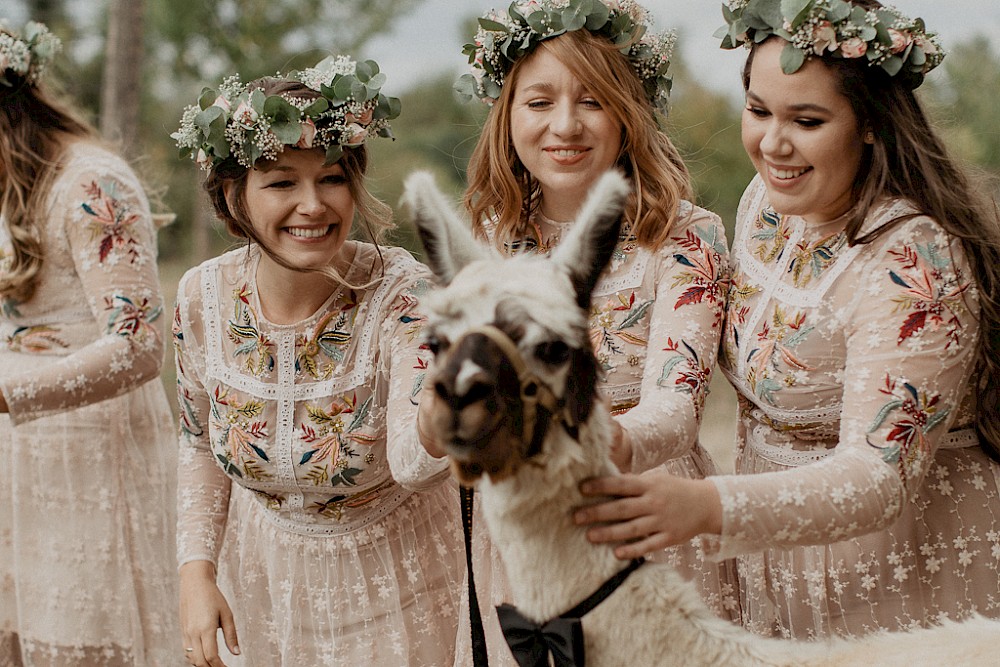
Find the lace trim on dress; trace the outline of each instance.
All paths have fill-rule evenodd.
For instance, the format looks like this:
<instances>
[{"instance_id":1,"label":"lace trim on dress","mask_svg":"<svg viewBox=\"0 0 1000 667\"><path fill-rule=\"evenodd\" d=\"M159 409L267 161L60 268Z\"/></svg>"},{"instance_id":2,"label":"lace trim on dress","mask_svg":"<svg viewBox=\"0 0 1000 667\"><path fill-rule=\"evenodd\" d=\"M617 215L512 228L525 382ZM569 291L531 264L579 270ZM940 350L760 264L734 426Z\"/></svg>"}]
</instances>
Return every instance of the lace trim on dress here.
<instances>
[{"instance_id":1,"label":"lace trim on dress","mask_svg":"<svg viewBox=\"0 0 1000 667\"><path fill-rule=\"evenodd\" d=\"M741 358L738 370L732 370L726 365L720 364L719 368L741 395L775 423L800 423L819 424L834 423L840 421L842 410L842 403L838 402L811 409L786 410L761 402L760 398L754 393L749 383L746 379L745 363Z\"/></svg>"},{"instance_id":2,"label":"lace trim on dress","mask_svg":"<svg viewBox=\"0 0 1000 667\"><path fill-rule=\"evenodd\" d=\"M798 450L768 444L766 440L772 429L765 425L759 423L747 433L747 443L751 450L760 457L771 462L788 467L798 467L819 461L833 454L836 448ZM938 444L938 449L959 449L978 446L979 442L977 432L972 428L965 428L947 433Z\"/></svg>"},{"instance_id":3,"label":"lace trim on dress","mask_svg":"<svg viewBox=\"0 0 1000 667\"><path fill-rule=\"evenodd\" d=\"M355 521L344 521L336 523L308 523L294 520L285 515L266 510L262 513L270 523L284 530L306 536L336 536L348 534L365 528L380 521L403 503L414 492L395 484L393 491L387 494L378 496L377 503L367 502L372 509ZM294 515L313 517L314 515L296 511ZM366 491L355 495L363 496L372 492ZM294 497L301 499L301 494L294 494Z\"/></svg>"}]
</instances>

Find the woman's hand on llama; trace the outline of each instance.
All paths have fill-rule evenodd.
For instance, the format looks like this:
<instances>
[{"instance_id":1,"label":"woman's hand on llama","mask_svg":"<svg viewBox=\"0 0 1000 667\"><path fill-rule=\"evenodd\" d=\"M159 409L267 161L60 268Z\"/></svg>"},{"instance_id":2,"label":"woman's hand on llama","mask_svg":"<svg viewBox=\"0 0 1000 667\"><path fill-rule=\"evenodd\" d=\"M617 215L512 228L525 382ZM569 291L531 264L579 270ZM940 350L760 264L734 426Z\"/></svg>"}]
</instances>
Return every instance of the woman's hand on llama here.
<instances>
[{"instance_id":1,"label":"woman's hand on llama","mask_svg":"<svg viewBox=\"0 0 1000 667\"><path fill-rule=\"evenodd\" d=\"M191 561L180 567L180 614L185 656L190 664L199 666L226 667L219 654L217 631L221 627L229 651L234 655L240 654L235 624L230 607L216 584L214 565L208 561Z\"/></svg>"},{"instance_id":2,"label":"woman's hand on llama","mask_svg":"<svg viewBox=\"0 0 1000 667\"><path fill-rule=\"evenodd\" d=\"M721 532L722 516L721 500L715 485L708 479L695 480L673 476L662 470L652 470L639 475L630 474L594 478L581 483L581 492L588 497L609 497L613 499L577 510L574 515L576 525L592 525L587 531L587 539L594 544L619 543L614 552L619 559L628 560L685 542L700 534L706 533L717 534Z\"/></svg>"}]
</instances>

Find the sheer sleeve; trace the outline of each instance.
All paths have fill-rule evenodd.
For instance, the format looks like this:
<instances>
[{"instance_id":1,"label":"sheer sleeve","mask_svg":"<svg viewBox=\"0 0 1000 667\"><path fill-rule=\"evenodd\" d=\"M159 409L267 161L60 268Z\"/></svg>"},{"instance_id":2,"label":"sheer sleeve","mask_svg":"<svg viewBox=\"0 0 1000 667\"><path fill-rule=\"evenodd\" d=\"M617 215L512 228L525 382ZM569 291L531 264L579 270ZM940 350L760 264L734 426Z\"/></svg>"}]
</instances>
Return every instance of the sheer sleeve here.
<instances>
[{"instance_id":1,"label":"sheer sleeve","mask_svg":"<svg viewBox=\"0 0 1000 667\"><path fill-rule=\"evenodd\" d=\"M658 250L655 283L655 298L652 308L646 360L644 365L639 405L617 418L627 433L633 450L632 470L643 471L687 453L696 441L703 408L718 350L728 282L728 253L724 227L717 215L696 207L665 246Z\"/></svg>"},{"instance_id":2,"label":"sheer sleeve","mask_svg":"<svg viewBox=\"0 0 1000 667\"><path fill-rule=\"evenodd\" d=\"M55 185L49 224L56 226L55 235L64 235L79 282L80 296L92 312L95 334L92 341L53 363L5 376L0 383L9 407L11 420L17 424L118 396L160 375L164 348L160 323L162 303L156 264L156 234L145 195L131 171L122 163L118 170L78 170L62 175Z\"/></svg>"},{"instance_id":3,"label":"sheer sleeve","mask_svg":"<svg viewBox=\"0 0 1000 667\"><path fill-rule=\"evenodd\" d=\"M978 297L958 242L950 238L926 217L911 220L873 251L873 259L852 272L854 295L846 321L846 353L839 441L832 455L815 464L780 472L714 478L723 502L723 532L720 542L708 537L705 545L719 558L772 546L824 544L866 534L889 526L925 479L937 449L955 417L970 375L978 333Z\"/></svg>"},{"instance_id":4,"label":"sheer sleeve","mask_svg":"<svg viewBox=\"0 0 1000 667\"><path fill-rule=\"evenodd\" d=\"M179 421L178 496L178 521L177 540L178 566L193 560L205 560L216 563L226 524L231 486L231 480L217 464L210 445L208 420L211 407L208 393L203 383L205 364L204 329L199 285L200 271L196 268L185 275L179 286L173 326Z\"/></svg>"},{"instance_id":5,"label":"sheer sleeve","mask_svg":"<svg viewBox=\"0 0 1000 667\"><path fill-rule=\"evenodd\" d=\"M390 388L387 409L387 454L392 475L403 486L416 490L436 485L446 478L448 473L448 462L446 458L437 459L429 455L419 442L416 426L417 401L429 363L429 353L422 345L421 334L424 318L419 309L419 299L430 287L427 277L421 275L398 293L392 305L390 316L386 318L381 333L382 358L388 359L387 367Z\"/></svg>"}]
</instances>

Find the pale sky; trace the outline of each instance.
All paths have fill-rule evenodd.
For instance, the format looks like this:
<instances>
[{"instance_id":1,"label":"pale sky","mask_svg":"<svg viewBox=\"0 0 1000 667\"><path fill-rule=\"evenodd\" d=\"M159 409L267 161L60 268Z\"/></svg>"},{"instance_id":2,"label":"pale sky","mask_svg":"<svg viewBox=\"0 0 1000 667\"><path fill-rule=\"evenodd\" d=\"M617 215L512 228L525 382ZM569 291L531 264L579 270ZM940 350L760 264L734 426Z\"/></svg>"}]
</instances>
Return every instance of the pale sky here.
<instances>
[{"instance_id":1,"label":"pale sky","mask_svg":"<svg viewBox=\"0 0 1000 667\"><path fill-rule=\"evenodd\" d=\"M454 71L456 77L466 71L466 61L460 47L473 36L460 33L468 17L481 15L491 8L506 9L511 0L423 0L413 12L399 19L396 29L390 34L373 41L362 56L377 60L388 77L387 92L408 90L414 82L431 73ZM720 91L732 91L735 98L741 94L739 76L744 50L722 51L713 35L715 29L723 24L720 0L640 0L651 12L656 30L674 29L678 32L681 52L692 76L697 76L703 84ZM1000 49L1000 0L894 0L890 2L908 16L924 18L929 30L939 33L946 48L977 34L986 34ZM675 90L682 90L684 81L675 77Z\"/></svg>"}]
</instances>

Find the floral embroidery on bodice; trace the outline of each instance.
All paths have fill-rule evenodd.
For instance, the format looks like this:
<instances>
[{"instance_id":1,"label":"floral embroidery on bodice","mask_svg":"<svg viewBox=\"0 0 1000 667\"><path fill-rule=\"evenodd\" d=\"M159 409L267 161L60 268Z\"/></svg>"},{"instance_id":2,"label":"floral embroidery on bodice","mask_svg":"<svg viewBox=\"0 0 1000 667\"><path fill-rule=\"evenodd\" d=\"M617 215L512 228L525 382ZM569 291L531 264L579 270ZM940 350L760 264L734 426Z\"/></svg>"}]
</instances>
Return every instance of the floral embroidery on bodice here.
<instances>
[{"instance_id":1,"label":"floral embroidery on bodice","mask_svg":"<svg viewBox=\"0 0 1000 667\"><path fill-rule=\"evenodd\" d=\"M385 278L362 291L340 287L310 318L292 325L273 325L262 316L254 281L259 250L250 255L235 250L192 271L186 289L198 297L186 305L179 299L174 333L181 379L198 383L182 382L179 389L182 429L192 438L202 438L207 425L208 445L217 464L230 479L253 491L277 524L302 534L339 532L378 520L410 494L391 478L386 448L386 412L390 398L383 373L391 349L383 331L400 330L400 345L411 345L423 320L412 311L421 292L429 288L421 267L399 250L387 256ZM204 322L204 349L192 345L182 311L199 303L197 317ZM426 365L414 352L406 366L411 369L411 385L419 385ZM369 282L371 278L355 268L347 279L357 285ZM202 388L207 399L207 410L196 403ZM408 400L417 389L402 388L402 400Z\"/></svg>"},{"instance_id":2,"label":"floral embroidery on bodice","mask_svg":"<svg viewBox=\"0 0 1000 667\"><path fill-rule=\"evenodd\" d=\"M727 261L728 251L723 228L717 216L682 201L675 230L663 246L655 250L640 246L632 235L623 235L614 249L610 265L599 280L591 299L590 338L603 374L600 387L615 412L639 442L648 441L648 453L640 461L663 461L664 453L696 433L715 358L728 285ZM497 244L507 253L550 251L573 222L557 223L537 216L531 220L527 237ZM674 428L686 434L682 437L667 434L662 423L675 420ZM680 404L685 404L685 420L678 420L677 413ZM644 399L641 409L634 409Z\"/></svg>"}]
</instances>

